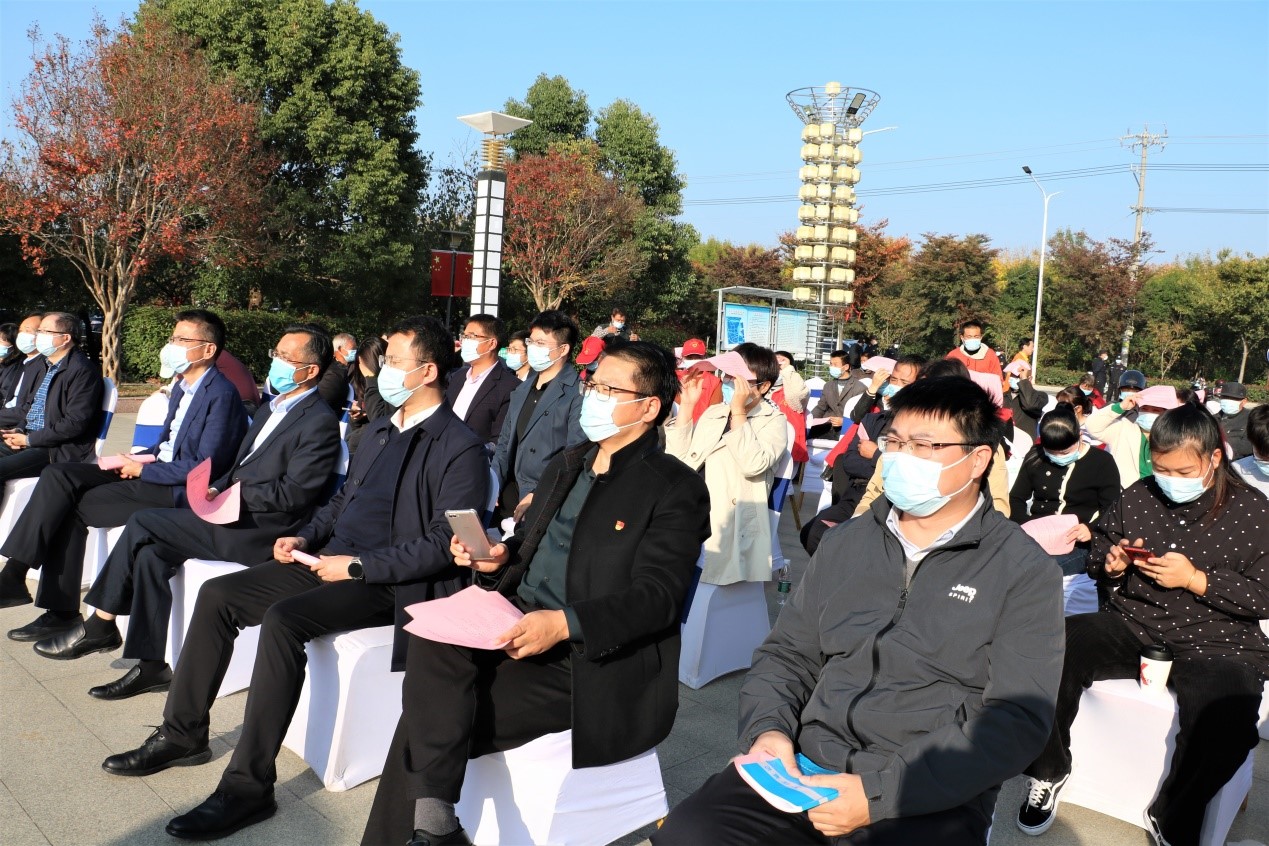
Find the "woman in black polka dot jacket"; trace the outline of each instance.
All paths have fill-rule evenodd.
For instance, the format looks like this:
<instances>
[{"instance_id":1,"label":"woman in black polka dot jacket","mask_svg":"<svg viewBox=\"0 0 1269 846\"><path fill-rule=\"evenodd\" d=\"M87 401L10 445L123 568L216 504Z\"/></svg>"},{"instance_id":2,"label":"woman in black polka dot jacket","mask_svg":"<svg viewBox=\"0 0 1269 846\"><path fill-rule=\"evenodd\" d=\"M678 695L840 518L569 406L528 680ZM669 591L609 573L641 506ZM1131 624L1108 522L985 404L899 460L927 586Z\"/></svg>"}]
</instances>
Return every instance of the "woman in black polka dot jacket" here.
<instances>
[{"instance_id":1,"label":"woman in black polka dot jacket","mask_svg":"<svg viewBox=\"0 0 1269 846\"><path fill-rule=\"evenodd\" d=\"M1045 752L1027 769L1033 788L1019 815L1019 826L1037 835L1051 824L1057 794L1070 771L1069 732L1083 689L1097 679L1136 677L1141 646L1157 642L1167 643L1175 657L1169 680L1178 700L1179 728L1171 769L1144 821L1157 842L1180 846L1198 843L1207 803L1239 768L1258 741L1256 725L1264 681L1269 677L1269 641L1258 622L1269 617L1269 501L1228 469L1218 424L1204 409L1188 404L1161 414L1151 432L1150 448L1155 474L1132 485L1095 524L1089 570L1109 592L1109 600L1098 612L1067 617L1066 653L1053 730ZM1145 547L1153 555L1130 562L1123 546Z\"/></svg>"}]
</instances>

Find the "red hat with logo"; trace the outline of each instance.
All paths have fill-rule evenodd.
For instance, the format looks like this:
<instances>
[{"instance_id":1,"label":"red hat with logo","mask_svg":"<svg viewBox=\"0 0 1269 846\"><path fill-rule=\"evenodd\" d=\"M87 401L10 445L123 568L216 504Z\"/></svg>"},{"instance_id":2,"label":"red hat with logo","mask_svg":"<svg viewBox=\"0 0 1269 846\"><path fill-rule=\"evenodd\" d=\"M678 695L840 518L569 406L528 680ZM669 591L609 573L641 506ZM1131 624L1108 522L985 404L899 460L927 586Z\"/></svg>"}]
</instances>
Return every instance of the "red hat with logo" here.
<instances>
[{"instance_id":1,"label":"red hat with logo","mask_svg":"<svg viewBox=\"0 0 1269 846\"><path fill-rule=\"evenodd\" d=\"M682 353L683 357L694 356L705 356L709 353L703 340L693 338L685 341L682 348Z\"/></svg>"},{"instance_id":2,"label":"red hat with logo","mask_svg":"<svg viewBox=\"0 0 1269 846\"><path fill-rule=\"evenodd\" d=\"M585 339L582 345L582 349L577 358L577 363L584 366L593 363L604 349L604 342L601 338L590 336Z\"/></svg>"}]
</instances>

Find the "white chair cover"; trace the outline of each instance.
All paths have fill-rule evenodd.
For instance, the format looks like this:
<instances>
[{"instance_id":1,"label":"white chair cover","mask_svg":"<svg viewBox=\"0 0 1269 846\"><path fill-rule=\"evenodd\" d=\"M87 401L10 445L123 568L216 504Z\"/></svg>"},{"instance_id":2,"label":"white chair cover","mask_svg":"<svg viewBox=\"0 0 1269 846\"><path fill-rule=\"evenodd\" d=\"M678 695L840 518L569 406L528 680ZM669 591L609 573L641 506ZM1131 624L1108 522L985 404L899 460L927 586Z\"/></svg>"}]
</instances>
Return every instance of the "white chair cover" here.
<instances>
[{"instance_id":1,"label":"white chair cover","mask_svg":"<svg viewBox=\"0 0 1269 846\"><path fill-rule=\"evenodd\" d=\"M571 731L546 735L514 750L482 756L468 763L462 795L455 811L476 844L551 844L555 846L603 846L667 815L668 807L659 764L655 749L613 765L575 770L571 768Z\"/></svg>"},{"instance_id":2,"label":"white chair cover","mask_svg":"<svg viewBox=\"0 0 1269 846\"><path fill-rule=\"evenodd\" d=\"M1095 582L1086 575L1082 574L1063 576L1064 604L1064 615L1069 616L1077 614L1090 613L1098 610L1098 600Z\"/></svg>"},{"instance_id":3,"label":"white chair cover","mask_svg":"<svg viewBox=\"0 0 1269 846\"><path fill-rule=\"evenodd\" d=\"M191 624L199 590L210 579L247 568L243 565L232 562L197 559L187 559L177 578L182 581L173 583L173 623L170 627L169 640L175 643L177 653ZM259 626L252 626L241 631L234 644L234 650L224 679L217 694L218 698L243 690L249 686L259 639ZM178 610L180 625L176 625Z\"/></svg>"},{"instance_id":4,"label":"white chair cover","mask_svg":"<svg viewBox=\"0 0 1269 846\"><path fill-rule=\"evenodd\" d=\"M682 646L679 668L679 681L695 690L723 674L751 667L753 652L771 632L765 596L765 582L740 582L723 586L703 582L698 583L682 633Z\"/></svg>"},{"instance_id":5,"label":"white chair cover","mask_svg":"<svg viewBox=\"0 0 1269 846\"><path fill-rule=\"evenodd\" d=\"M1144 814L1164 780L1174 748L1178 722L1175 696L1170 689L1160 694L1142 692L1135 678L1097 681L1082 695L1079 711L1071 729L1072 774L1061 795L1061 801L1084 807L1144 828ZM1254 749L1236 774L1209 803L1200 839L1201 846L1221 846L1252 783Z\"/></svg>"}]
</instances>

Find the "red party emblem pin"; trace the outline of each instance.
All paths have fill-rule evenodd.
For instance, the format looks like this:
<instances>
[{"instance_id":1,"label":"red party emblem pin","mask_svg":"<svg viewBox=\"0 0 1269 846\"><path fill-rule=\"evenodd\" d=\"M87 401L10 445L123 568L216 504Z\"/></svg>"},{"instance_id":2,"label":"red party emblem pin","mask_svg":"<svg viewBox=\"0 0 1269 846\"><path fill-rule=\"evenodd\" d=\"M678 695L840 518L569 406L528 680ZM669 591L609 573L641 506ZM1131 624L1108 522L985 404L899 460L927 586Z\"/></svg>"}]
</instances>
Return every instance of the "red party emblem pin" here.
<instances>
[{"instance_id":1,"label":"red party emblem pin","mask_svg":"<svg viewBox=\"0 0 1269 846\"><path fill-rule=\"evenodd\" d=\"M617 520L615 524L615 530L620 531L624 529L625 525L624 521Z\"/></svg>"}]
</instances>

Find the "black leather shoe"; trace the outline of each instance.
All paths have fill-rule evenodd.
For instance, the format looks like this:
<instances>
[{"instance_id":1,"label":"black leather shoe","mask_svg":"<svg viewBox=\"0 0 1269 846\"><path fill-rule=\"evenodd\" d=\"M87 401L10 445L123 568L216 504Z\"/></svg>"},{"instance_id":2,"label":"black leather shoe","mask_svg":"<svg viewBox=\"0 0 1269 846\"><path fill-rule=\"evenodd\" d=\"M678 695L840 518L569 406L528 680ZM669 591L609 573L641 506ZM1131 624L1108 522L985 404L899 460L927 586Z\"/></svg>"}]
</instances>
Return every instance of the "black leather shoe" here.
<instances>
[{"instance_id":1,"label":"black leather shoe","mask_svg":"<svg viewBox=\"0 0 1269 846\"><path fill-rule=\"evenodd\" d=\"M32 603L33 599L24 582L13 585L7 584L7 580L0 579L0 608L14 607Z\"/></svg>"},{"instance_id":2,"label":"black leather shoe","mask_svg":"<svg viewBox=\"0 0 1269 846\"><path fill-rule=\"evenodd\" d=\"M72 627L52 636L35 643L33 648L39 654L45 657L58 660L72 660L93 653L114 650L122 645L122 638L117 628L113 626L107 634L96 637L89 637L82 620Z\"/></svg>"},{"instance_id":3,"label":"black leather shoe","mask_svg":"<svg viewBox=\"0 0 1269 846\"><path fill-rule=\"evenodd\" d=\"M276 813L277 805L272 795L256 799L237 797L218 790L194 810L170 820L165 830L170 836L191 840L209 840L221 838L267 819Z\"/></svg>"},{"instance_id":4,"label":"black leather shoe","mask_svg":"<svg viewBox=\"0 0 1269 846\"><path fill-rule=\"evenodd\" d=\"M77 614L69 620L55 615L51 612L45 612L33 622L25 626L9 631L8 636L11 640L23 642L31 642L43 640L77 626L82 626L83 620L82 616Z\"/></svg>"},{"instance_id":5,"label":"black leather shoe","mask_svg":"<svg viewBox=\"0 0 1269 846\"><path fill-rule=\"evenodd\" d=\"M203 764L211 760L211 752L207 744L192 748L172 743L159 729L154 731L140 748L106 758L102 765L103 770L111 774L123 776L146 776L175 766L194 766Z\"/></svg>"},{"instance_id":6,"label":"black leather shoe","mask_svg":"<svg viewBox=\"0 0 1269 846\"><path fill-rule=\"evenodd\" d=\"M132 668L120 678L107 684L90 688L89 695L102 700L121 700L147 692L168 691L172 677L172 669L165 666L160 673L143 678L139 665Z\"/></svg>"},{"instance_id":7,"label":"black leather shoe","mask_svg":"<svg viewBox=\"0 0 1269 846\"><path fill-rule=\"evenodd\" d=\"M473 843L463 828L459 828L445 835L438 835L432 834L422 829L415 829L412 838L405 846L473 846Z\"/></svg>"}]
</instances>

